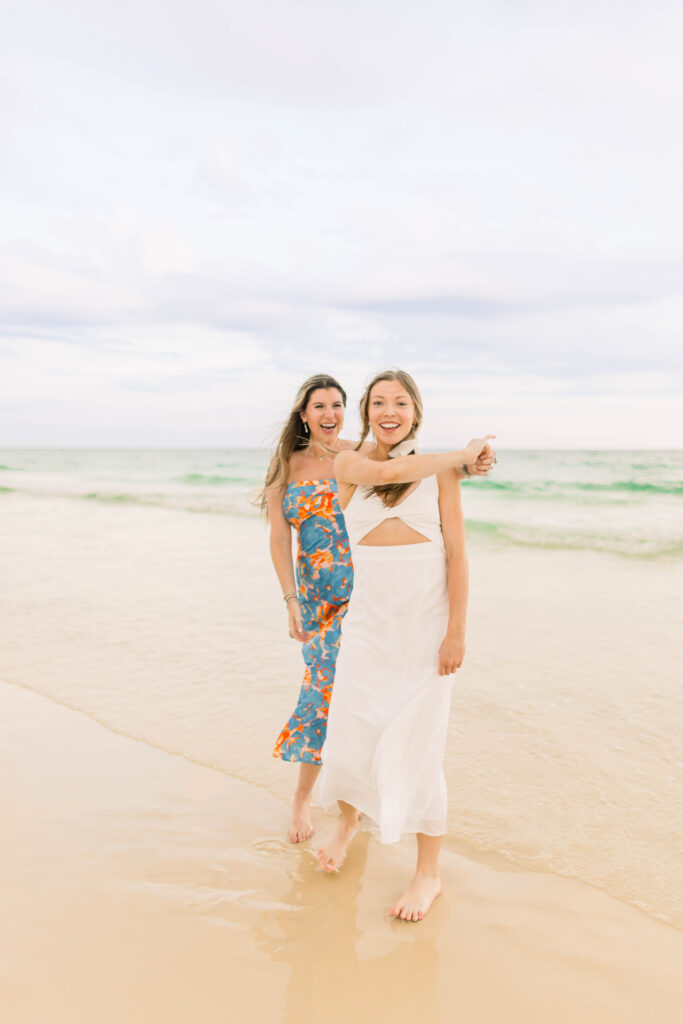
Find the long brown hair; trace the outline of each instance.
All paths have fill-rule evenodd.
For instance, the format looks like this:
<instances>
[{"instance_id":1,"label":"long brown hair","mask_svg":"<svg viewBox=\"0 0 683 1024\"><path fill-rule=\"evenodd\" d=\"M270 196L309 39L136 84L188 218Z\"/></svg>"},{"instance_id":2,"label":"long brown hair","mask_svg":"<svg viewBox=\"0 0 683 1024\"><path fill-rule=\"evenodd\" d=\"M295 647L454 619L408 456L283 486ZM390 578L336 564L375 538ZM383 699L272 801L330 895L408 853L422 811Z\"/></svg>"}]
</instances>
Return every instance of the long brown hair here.
<instances>
[{"instance_id":1,"label":"long brown hair","mask_svg":"<svg viewBox=\"0 0 683 1024\"><path fill-rule=\"evenodd\" d=\"M396 381L403 386L413 401L414 407L414 422L410 431L402 441L414 438L419 430L423 419L423 405L420 393L414 380L405 370L387 370L376 374L367 386L360 401L361 429L361 437L356 450L360 448L370 431L369 420L369 404L371 392L374 386L381 381ZM405 483L377 485L369 489L366 498L370 494L375 494L380 497L384 505L388 507L395 506L412 485L411 481Z\"/></svg>"},{"instance_id":2,"label":"long brown hair","mask_svg":"<svg viewBox=\"0 0 683 1024\"><path fill-rule=\"evenodd\" d=\"M291 412L283 427L271 459L264 484L256 499L255 503L263 512L267 512L267 491L273 484L283 489L286 485L289 468L289 462L293 453L307 447L309 442L301 416L307 405L314 390L333 388L340 392L344 407L346 407L347 398L345 390L334 377L324 374L316 374L305 380L298 390Z\"/></svg>"}]
</instances>

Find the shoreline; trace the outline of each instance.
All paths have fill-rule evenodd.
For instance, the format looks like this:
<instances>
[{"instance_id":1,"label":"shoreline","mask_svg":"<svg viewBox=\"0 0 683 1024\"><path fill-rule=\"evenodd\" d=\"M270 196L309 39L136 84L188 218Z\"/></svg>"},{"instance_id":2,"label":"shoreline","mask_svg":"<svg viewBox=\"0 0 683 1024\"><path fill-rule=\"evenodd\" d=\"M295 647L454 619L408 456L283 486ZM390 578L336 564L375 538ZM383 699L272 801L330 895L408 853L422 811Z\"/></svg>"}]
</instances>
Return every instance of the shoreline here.
<instances>
[{"instance_id":1,"label":"shoreline","mask_svg":"<svg viewBox=\"0 0 683 1024\"><path fill-rule=\"evenodd\" d=\"M294 848L285 839L289 808L271 792L101 726L89 716L18 685L0 682L3 842L0 866L5 881L1 978L5 1024L49 1020L51 1024L88 1022L225 1021L243 1013L252 1021L347 1020L351 1013L367 1020L389 1012L393 1021L451 1021L459 1013L478 1024L576 1024L639 1024L647 1018L665 1024L679 1021L683 987L678 967L683 957L683 933L582 882L467 857L446 848L443 859L444 894L419 926L390 920L387 908L412 871L413 843L386 848L364 835L352 846L343 870L330 879L317 869L310 844ZM314 816L318 837L332 821L316 808Z\"/></svg>"},{"instance_id":2,"label":"shoreline","mask_svg":"<svg viewBox=\"0 0 683 1024\"><path fill-rule=\"evenodd\" d=\"M566 881L593 890L600 896L605 896L643 916L647 920L671 929L678 934L683 935L683 930L669 917L643 905L620 897L577 875L565 874L536 865L523 864L497 850L483 850L470 845L452 830L443 836L442 858L449 853L465 862L477 864L502 872L519 872ZM0 687L15 688L83 717L94 725L127 741L148 747L166 756L180 759L193 766L213 772L239 785L246 785L273 798L280 807L284 806L288 815L289 802L280 794L276 793L265 783L260 785L253 779L228 772L224 769L185 752L172 749L145 737L134 736L100 719L92 713L49 694L40 692L27 685L0 678ZM317 789L313 790L312 810L324 821L330 819L317 799ZM278 761L277 764L288 766L283 770L292 774L291 789L295 783L296 762ZM288 818L284 817L283 837L288 830ZM373 830L360 828L360 832L366 831L369 839ZM405 837L401 842L405 845Z\"/></svg>"}]
</instances>

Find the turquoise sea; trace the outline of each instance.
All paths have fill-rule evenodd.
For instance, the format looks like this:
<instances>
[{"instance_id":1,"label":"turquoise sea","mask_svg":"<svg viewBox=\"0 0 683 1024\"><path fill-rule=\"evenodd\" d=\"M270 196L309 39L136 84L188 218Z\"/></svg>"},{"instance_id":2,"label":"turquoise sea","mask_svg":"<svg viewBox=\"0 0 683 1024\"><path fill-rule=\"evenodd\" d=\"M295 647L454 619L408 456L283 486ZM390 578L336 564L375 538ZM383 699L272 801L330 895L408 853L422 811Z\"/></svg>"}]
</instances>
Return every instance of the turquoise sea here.
<instances>
[{"instance_id":1,"label":"turquoise sea","mask_svg":"<svg viewBox=\"0 0 683 1024\"><path fill-rule=\"evenodd\" d=\"M683 552L683 451L501 451L495 472L489 479L466 482L468 494L467 520L470 533L505 544L595 550L639 557L679 557ZM148 505L194 512L236 516L257 516L257 510L249 503L265 472L267 453L260 449L146 450L17 450L0 450L0 493L79 499L92 502Z\"/></svg>"},{"instance_id":2,"label":"turquoise sea","mask_svg":"<svg viewBox=\"0 0 683 1024\"><path fill-rule=\"evenodd\" d=\"M683 453L678 451L500 451L493 477L463 484L471 583L466 660L455 681L445 768L449 792L449 845L469 855L501 858L526 869L549 871L589 883L661 920L683 929L683 652L679 634L683 611ZM0 450L0 678L81 711L110 728L263 787L288 801L296 770L270 757L273 743L294 705L302 674L301 651L289 637L280 592L268 555L267 528L251 501L263 477L268 456L264 450Z\"/></svg>"}]
</instances>

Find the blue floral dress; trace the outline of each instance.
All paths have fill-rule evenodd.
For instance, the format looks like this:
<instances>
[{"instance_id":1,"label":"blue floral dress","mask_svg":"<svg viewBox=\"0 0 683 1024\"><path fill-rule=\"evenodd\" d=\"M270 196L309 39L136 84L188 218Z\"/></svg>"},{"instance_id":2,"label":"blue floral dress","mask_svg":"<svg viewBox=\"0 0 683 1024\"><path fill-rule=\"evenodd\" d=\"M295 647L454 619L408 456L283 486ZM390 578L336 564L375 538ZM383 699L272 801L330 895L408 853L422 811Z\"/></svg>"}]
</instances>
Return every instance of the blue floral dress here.
<instances>
[{"instance_id":1,"label":"blue floral dress","mask_svg":"<svg viewBox=\"0 0 683 1024\"><path fill-rule=\"evenodd\" d=\"M286 760L321 765L320 752L325 739L328 713L340 640L341 623L346 611L353 583L353 573L349 543L341 510L338 503L336 480L290 482L284 493L283 510L285 517L298 533L297 586L302 616L302 626L309 639L302 645L306 668L296 708L277 740L273 755Z\"/></svg>"}]
</instances>

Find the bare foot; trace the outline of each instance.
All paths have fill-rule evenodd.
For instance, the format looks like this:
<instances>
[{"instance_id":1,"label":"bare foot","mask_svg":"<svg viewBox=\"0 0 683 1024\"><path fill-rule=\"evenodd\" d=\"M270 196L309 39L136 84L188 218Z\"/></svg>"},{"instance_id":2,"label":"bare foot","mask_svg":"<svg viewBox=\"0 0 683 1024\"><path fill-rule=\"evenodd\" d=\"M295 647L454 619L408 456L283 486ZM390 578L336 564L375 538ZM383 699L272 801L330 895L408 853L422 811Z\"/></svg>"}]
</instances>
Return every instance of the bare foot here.
<instances>
[{"instance_id":1,"label":"bare foot","mask_svg":"<svg viewBox=\"0 0 683 1024\"><path fill-rule=\"evenodd\" d=\"M351 820L342 816L330 837L317 852L317 859L323 869L330 872L338 870L342 864L349 844L358 827L358 816Z\"/></svg>"},{"instance_id":2,"label":"bare foot","mask_svg":"<svg viewBox=\"0 0 683 1024\"><path fill-rule=\"evenodd\" d=\"M310 813L310 795L303 797L297 797L295 794L292 810L292 821L289 833L289 841L292 843L299 843L308 840L312 835L314 830Z\"/></svg>"},{"instance_id":3,"label":"bare foot","mask_svg":"<svg viewBox=\"0 0 683 1024\"><path fill-rule=\"evenodd\" d=\"M391 910L393 916L406 921L417 922L422 920L434 901L442 893L439 876L429 875L423 875L416 873L406 891L399 899Z\"/></svg>"}]
</instances>

